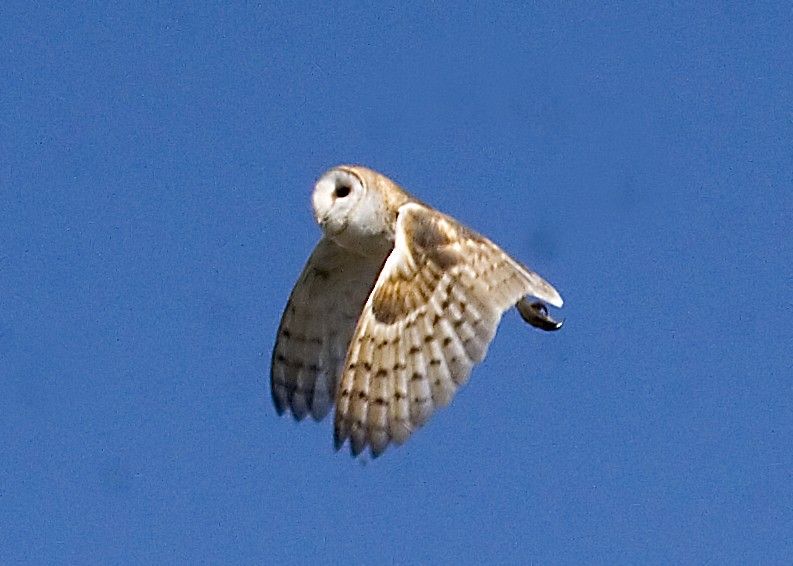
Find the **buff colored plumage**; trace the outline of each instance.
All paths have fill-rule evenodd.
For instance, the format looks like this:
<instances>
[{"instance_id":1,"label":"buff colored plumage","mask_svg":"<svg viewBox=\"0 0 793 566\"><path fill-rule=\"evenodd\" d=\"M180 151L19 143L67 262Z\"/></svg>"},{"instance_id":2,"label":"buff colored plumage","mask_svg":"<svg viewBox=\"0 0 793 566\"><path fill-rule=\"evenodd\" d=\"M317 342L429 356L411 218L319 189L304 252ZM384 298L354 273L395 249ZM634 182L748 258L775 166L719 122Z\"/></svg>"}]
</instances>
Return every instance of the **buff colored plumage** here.
<instances>
[{"instance_id":1,"label":"buff colored plumage","mask_svg":"<svg viewBox=\"0 0 793 566\"><path fill-rule=\"evenodd\" d=\"M563 300L552 286L503 252L498 246L454 220L411 197L388 178L364 167L342 166L330 170L318 180L312 199L315 216L324 233L298 280L282 318L273 355L271 381L274 403L279 414L289 410L298 421L309 414L320 421L335 401L334 437L337 450L348 440L354 456L369 447L373 456L379 456L391 442L401 444L430 418L435 409L448 405L458 388L467 381L473 366L484 358L504 311L515 305L526 322L545 330L555 330L561 326L548 316L544 303L528 301L530 296L560 308Z\"/></svg>"}]
</instances>

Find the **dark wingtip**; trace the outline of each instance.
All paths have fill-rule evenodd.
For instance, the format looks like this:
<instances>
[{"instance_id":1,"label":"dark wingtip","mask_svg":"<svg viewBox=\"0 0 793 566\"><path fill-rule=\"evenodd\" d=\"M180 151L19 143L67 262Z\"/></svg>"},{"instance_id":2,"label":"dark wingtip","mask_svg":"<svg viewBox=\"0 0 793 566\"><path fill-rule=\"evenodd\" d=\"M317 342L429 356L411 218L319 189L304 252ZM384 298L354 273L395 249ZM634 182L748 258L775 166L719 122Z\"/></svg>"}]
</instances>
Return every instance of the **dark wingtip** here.
<instances>
[{"instance_id":1,"label":"dark wingtip","mask_svg":"<svg viewBox=\"0 0 793 566\"><path fill-rule=\"evenodd\" d=\"M565 321L555 321L548 313L547 305L539 301L531 302L524 297L515 305L523 320L529 324L544 331L555 331L560 329L563 325Z\"/></svg>"},{"instance_id":2,"label":"dark wingtip","mask_svg":"<svg viewBox=\"0 0 793 566\"><path fill-rule=\"evenodd\" d=\"M351 455L356 458L364 451L366 447L366 442L363 443L356 440L354 436L350 438L350 447Z\"/></svg>"},{"instance_id":3,"label":"dark wingtip","mask_svg":"<svg viewBox=\"0 0 793 566\"><path fill-rule=\"evenodd\" d=\"M271 397L276 412L278 416L282 416L286 411L289 405L281 399L273 392Z\"/></svg>"}]
</instances>

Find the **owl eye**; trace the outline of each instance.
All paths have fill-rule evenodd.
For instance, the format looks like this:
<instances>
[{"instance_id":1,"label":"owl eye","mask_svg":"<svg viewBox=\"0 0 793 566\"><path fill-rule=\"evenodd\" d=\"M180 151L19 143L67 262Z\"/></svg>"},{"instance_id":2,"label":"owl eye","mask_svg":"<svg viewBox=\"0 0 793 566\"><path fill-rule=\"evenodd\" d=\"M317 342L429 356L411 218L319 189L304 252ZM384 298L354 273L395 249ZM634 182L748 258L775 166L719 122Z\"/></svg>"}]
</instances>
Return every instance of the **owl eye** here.
<instances>
[{"instance_id":1,"label":"owl eye","mask_svg":"<svg viewBox=\"0 0 793 566\"><path fill-rule=\"evenodd\" d=\"M345 184L335 186L334 195L337 198L342 198L346 197L350 194L351 190L350 186Z\"/></svg>"}]
</instances>

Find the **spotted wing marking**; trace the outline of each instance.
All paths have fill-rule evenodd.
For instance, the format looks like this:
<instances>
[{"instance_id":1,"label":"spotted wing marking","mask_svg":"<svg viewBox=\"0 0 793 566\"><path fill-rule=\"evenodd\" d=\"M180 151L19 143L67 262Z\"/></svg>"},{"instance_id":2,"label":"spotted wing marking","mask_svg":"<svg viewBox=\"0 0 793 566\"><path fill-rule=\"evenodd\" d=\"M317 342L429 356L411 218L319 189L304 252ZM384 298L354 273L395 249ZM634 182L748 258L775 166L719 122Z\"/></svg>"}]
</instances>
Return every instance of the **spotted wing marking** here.
<instances>
[{"instance_id":1,"label":"spotted wing marking","mask_svg":"<svg viewBox=\"0 0 793 566\"><path fill-rule=\"evenodd\" d=\"M449 217L421 204L409 203L400 207L396 225L395 247L389 256L364 307L351 341L337 396L334 437L337 450L349 439L352 455L357 455L368 446L374 456L381 454L391 442L402 444L417 429L426 423L436 409L448 405L458 388L468 380L472 367L483 359L503 313L525 295L531 295L561 307L561 298L549 284L511 258L493 243Z\"/></svg>"}]
</instances>

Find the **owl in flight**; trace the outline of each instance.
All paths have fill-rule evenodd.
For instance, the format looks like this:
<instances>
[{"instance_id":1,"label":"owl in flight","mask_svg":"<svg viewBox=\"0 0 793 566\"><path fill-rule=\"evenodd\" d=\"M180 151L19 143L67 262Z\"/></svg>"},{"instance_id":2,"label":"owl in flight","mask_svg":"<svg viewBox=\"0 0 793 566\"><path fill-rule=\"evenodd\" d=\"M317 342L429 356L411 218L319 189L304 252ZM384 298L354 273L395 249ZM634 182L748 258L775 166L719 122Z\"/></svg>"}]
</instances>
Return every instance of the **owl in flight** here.
<instances>
[{"instance_id":1,"label":"owl in flight","mask_svg":"<svg viewBox=\"0 0 793 566\"><path fill-rule=\"evenodd\" d=\"M390 443L402 444L440 408L449 404L457 389L468 380L473 365L483 360L503 313L513 305L526 322L544 330L555 330L562 326L549 316L544 302L559 308L564 301L553 287L486 238L412 197L387 177L361 166L339 166L324 173L314 187L312 207L323 234L293 289L280 324L271 364L272 397L278 414L290 411L297 421L309 415L319 422L335 402L334 439L337 450L348 440L354 457L369 446L372 456L380 456Z\"/></svg>"}]
</instances>

